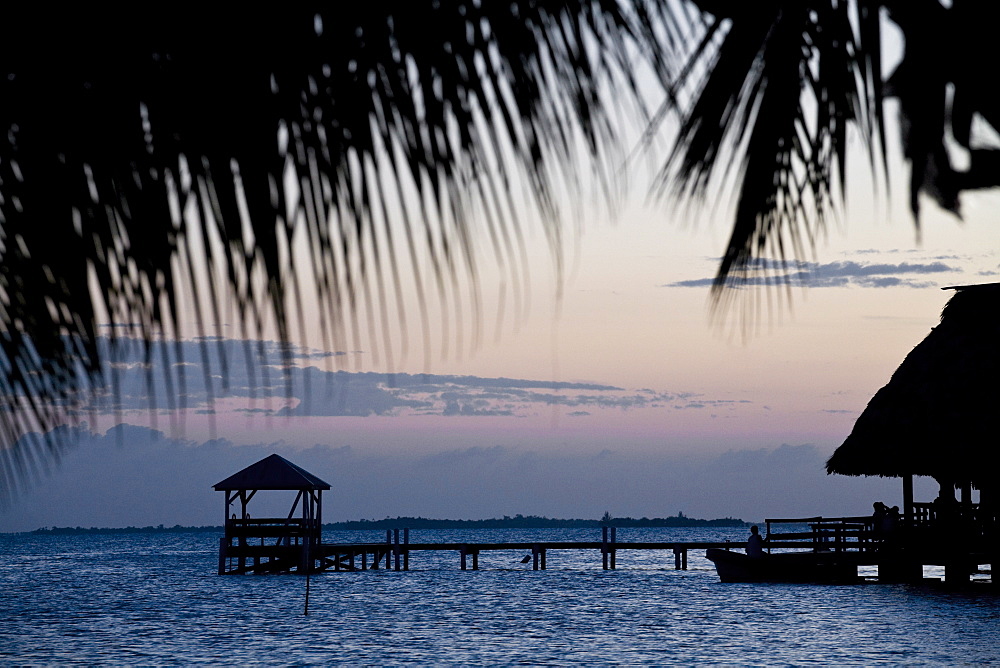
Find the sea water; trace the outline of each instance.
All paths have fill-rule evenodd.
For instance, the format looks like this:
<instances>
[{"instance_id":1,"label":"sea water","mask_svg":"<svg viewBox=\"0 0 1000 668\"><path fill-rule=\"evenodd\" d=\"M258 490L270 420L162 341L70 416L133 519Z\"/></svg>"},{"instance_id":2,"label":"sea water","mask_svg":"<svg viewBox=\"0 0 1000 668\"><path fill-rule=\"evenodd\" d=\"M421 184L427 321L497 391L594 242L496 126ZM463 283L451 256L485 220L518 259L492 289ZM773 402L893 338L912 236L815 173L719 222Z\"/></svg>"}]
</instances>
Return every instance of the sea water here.
<instances>
[{"instance_id":1,"label":"sea water","mask_svg":"<svg viewBox=\"0 0 1000 668\"><path fill-rule=\"evenodd\" d=\"M328 572L309 577L308 616L305 608L307 578L292 575L217 576L217 535L209 532L111 535L0 535L0 663L7 665L125 664L129 665L248 664L298 665L509 664L943 665L1000 663L1000 597L981 587L957 593L926 585L848 585L722 584L701 550L691 551L686 571L675 571L672 552L619 550L616 570L603 570L598 550L548 551L546 571L533 571L521 551L482 552L479 571L462 570L455 552L413 552L409 571ZM599 529L411 531L410 542L600 541ZM743 529L670 529L618 529L618 541L744 540ZM384 541L384 532L327 531L326 542Z\"/></svg>"}]
</instances>

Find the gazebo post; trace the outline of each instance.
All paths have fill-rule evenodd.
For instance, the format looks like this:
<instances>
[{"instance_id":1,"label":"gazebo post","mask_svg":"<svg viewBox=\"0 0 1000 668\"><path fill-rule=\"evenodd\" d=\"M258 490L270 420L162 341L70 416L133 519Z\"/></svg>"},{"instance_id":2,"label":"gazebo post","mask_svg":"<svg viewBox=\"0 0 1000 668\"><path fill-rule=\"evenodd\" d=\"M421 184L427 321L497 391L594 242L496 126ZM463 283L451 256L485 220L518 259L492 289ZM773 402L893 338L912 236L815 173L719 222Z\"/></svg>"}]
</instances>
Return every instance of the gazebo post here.
<instances>
[{"instance_id":1,"label":"gazebo post","mask_svg":"<svg viewBox=\"0 0 1000 668\"><path fill-rule=\"evenodd\" d=\"M938 477L939 487L939 498L949 503L955 501L955 486L953 482Z\"/></svg>"},{"instance_id":2,"label":"gazebo post","mask_svg":"<svg viewBox=\"0 0 1000 668\"><path fill-rule=\"evenodd\" d=\"M960 486L960 499L963 506L968 507L972 505L972 490L970 482L963 482Z\"/></svg>"},{"instance_id":3,"label":"gazebo post","mask_svg":"<svg viewBox=\"0 0 1000 668\"><path fill-rule=\"evenodd\" d=\"M319 525L321 532L322 530L322 490L316 490L316 520ZM320 533L320 542L322 542Z\"/></svg>"},{"instance_id":4,"label":"gazebo post","mask_svg":"<svg viewBox=\"0 0 1000 668\"><path fill-rule=\"evenodd\" d=\"M903 508L904 526L908 528L914 526L913 499L913 474L907 474L902 477L903 487Z\"/></svg>"},{"instance_id":5,"label":"gazebo post","mask_svg":"<svg viewBox=\"0 0 1000 668\"><path fill-rule=\"evenodd\" d=\"M259 572L296 572L303 574L321 571L333 564L321 551L321 491L331 488L329 484L274 453L213 486L218 491L224 492L226 500L225 536L220 540L219 574ZM289 490L298 492L286 517L249 517L248 504L259 490ZM232 505L239 499L241 518L229 517Z\"/></svg>"}]
</instances>

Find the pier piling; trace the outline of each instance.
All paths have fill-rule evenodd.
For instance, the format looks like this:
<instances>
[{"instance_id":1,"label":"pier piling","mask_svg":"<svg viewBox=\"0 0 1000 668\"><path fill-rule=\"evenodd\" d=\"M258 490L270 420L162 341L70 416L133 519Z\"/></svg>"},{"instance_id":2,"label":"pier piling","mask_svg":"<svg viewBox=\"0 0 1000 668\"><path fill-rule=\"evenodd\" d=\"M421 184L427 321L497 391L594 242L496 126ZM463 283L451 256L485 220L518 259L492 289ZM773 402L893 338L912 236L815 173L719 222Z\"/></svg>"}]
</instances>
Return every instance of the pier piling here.
<instances>
[{"instance_id":1,"label":"pier piling","mask_svg":"<svg viewBox=\"0 0 1000 668\"><path fill-rule=\"evenodd\" d=\"M603 570L616 569L616 550L615 546L617 541L616 536L616 527L602 526L602 543L601 547L602 557L602 566ZM610 541L609 538L609 528L610 530Z\"/></svg>"}]
</instances>

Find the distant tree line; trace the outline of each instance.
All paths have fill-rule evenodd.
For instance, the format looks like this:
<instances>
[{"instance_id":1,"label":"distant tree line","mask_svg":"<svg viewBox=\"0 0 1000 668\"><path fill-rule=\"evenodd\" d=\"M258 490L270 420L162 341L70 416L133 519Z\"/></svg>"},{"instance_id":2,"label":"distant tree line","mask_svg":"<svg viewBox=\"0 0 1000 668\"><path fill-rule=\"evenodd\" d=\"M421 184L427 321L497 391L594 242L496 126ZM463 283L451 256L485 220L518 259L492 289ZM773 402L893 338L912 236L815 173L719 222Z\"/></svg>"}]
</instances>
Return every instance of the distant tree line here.
<instances>
[{"instance_id":1,"label":"distant tree line","mask_svg":"<svg viewBox=\"0 0 1000 668\"><path fill-rule=\"evenodd\" d=\"M680 513L676 516L661 518L615 518L606 513L602 519L561 519L530 515L526 516L520 514L500 518L477 520L456 520L409 517L386 518L381 520L354 520L323 525L327 528L338 529L394 529L399 528L422 529L477 529L500 528L592 528L604 526L627 527L744 527L748 524L739 518L723 518L706 520L687 517Z\"/></svg>"},{"instance_id":2,"label":"distant tree line","mask_svg":"<svg viewBox=\"0 0 1000 668\"><path fill-rule=\"evenodd\" d=\"M29 533L41 535L104 534L164 533L220 532L224 530L222 526L188 526L176 525L168 527L161 524L156 526L112 528L82 527L46 527L37 529Z\"/></svg>"},{"instance_id":3,"label":"distant tree line","mask_svg":"<svg viewBox=\"0 0 1000 668\"><path fill-rule=\"evenodd\" d=\"M351 530L373 530L407 528L412 529L480 529L503 528L507 529L530 528L594 528L604 526L627 527L746 527L748 523L740 519L733 518L703 519L690 518L681 513L675 516L662 518L615 518L606 513L600 520L586 519L562 519L531 515L504 516L500 518L476 520L456 520L413 517L400 517L377 520L355 520L323 524L325 529ZM223 526L186 526L176 525L169 527L162 525L155 526L114 528L54 527L39 528L29 533L40 535L165 533L217 532L223 531Z\"/></svg>"}]
</instances>

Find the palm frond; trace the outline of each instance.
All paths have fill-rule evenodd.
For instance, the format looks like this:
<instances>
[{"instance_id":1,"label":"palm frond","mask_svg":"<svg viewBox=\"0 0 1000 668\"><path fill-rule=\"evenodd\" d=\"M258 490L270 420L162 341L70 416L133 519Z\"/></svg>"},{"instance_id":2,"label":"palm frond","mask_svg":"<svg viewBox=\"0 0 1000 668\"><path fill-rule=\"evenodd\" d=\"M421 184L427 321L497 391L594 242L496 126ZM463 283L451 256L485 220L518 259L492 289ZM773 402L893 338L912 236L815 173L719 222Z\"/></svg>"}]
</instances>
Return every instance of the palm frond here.
<instances>
[{"instance_id":1,"label":"palm frond","mask_svg":"<svg viewBox=\"0 0 1000 668\"><path fill-rule=\"evenodd\" d=\"M485 249L505 274L515 302L527 299L526 243L522 197L538 212L558 271L566 200L579 202L584 179L613 200L619 159L617 116L646 120L645 100L632 66L638 56L659 75L667 98L654 123L676 108L682 112L677 143L660 174L659 191L699 201L720 182L734 187L733 230L712 291L718 304L748 275L802 256L813 245L845 193L848 130L858 131L873 171L886 170L883 98L899 97L914 214L922 192L957 213L962 190L1000 184L1000 151L977 146L971 129L976 115L1000 128L1000 106L988 92L997 61L988 32L1000 16L996 3L972 0L785 0L745 3L718 0L400 0L347 6L306 3L250 13L211 3L133 4L123 8L13 6L0 23L0 368L0 436L5 493L60 452L60 444L22 436L52 431L85 393L115 380L105 370L98 327L123 328L142 339L180 339L190 326L203 335L233 317L244 339L260 339L272 326L284 342L304 332L309 292L319 301L322 347L331 351L373 344L364 330L382 333L376 351L392 355L391 331L409 332L415 316L425 333L434 301L459 320L479 320L477 256ZM903 30L907 48L897 74L883 87L881 22L887 17ZM957 170L945 150L948 133L971 154L969 170ZM420 312L410 313L400 296L414 286Z\"/></svg>"},{"instance_id":2,"label":"palm frond","mask_svg":"<svg viewBox=\"0 0 1000 668\"><path fill-rule=\"evenodd\" d=\"M861 1L856 3L829 2L697 3L716 16L690 51L686 103L676 145L660 175L660 190L685 198L704 199L710 188L727 182L736 184L732 232L717 273L713 292L720 304L725 286L738 287L753 258L801 258L813 244L842 193L846 175L847 127L856 126L874 161L884 163L884 140L880 62L881 43L878 4Z\"/></svg>"},{"instance_id":3,"label":"palm frond","mask_svg":"<svg viewBox=\"0 0 1000 668\"><path fill-rule=\"evenodd\" d=\"M8 447L28 432L46 433L62 421L75 394L105 382L97 327L126 325L143 339L182 337L192 312L202 334L234 316L245 338L259 338L272 325L286 342L296 323L304 331L302 293L312 289L322 306L323 346L332 351L362 344L357 318L368 320L375 331L409 327L400 294L414 284L423 306L433 299L462 310L459 283L477 284L475 256L482 240L514 285L524 286L524 242L516 192L527 193L543 221L558 264L561 230L558 191L586 169L611 194L616 132L600 96L607 85L630 114L644 113L630 65L634 52L659 53L649 45L664 8L645 3L627 10L615 0L515 0L511 1L407 0L371 3L301 3L253 12L215 3L134 3L125 7L5 8L0 32L0 236L0 423L7 491L60 446Z\"/></svg>"}]
</instances>

